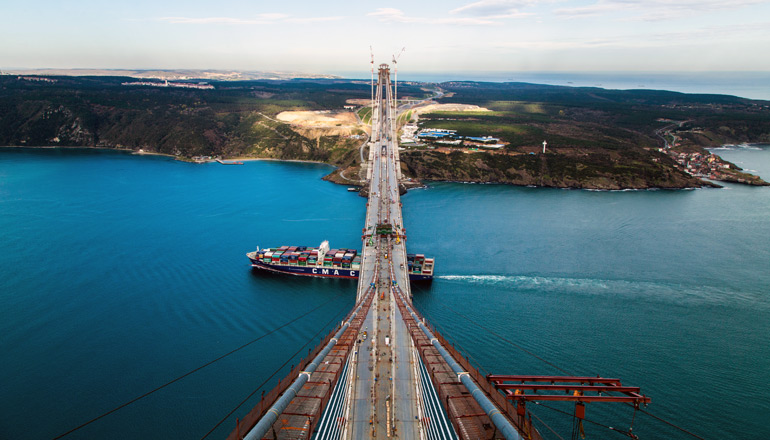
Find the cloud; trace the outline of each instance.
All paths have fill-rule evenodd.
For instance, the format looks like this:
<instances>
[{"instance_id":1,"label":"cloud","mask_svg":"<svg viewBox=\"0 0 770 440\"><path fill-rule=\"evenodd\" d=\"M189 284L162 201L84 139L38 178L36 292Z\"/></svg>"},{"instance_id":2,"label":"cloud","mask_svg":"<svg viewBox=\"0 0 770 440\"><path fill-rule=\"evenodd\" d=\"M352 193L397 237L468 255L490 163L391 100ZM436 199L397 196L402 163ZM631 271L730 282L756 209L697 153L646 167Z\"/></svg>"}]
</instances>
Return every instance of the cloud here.
<instances>
[{"instance_id":1,"label":"cloud","mask_svg":"<svg viewBox=\"0 0 770 440\"><path fill-rule=\"evenodd\" d=\"M392 8L379 8L374 12L367 14L369 16L373 16L378 18L382 21L391 22L401 22L405 23L409 22L413 22L417 19L407 17L404 12L398 9Z\"/></svg>"},{"instance_id":2,"label":"cloud","mask_svg":"<svg viewBox=\"0 0 770 440\"><path fill-rule=\"evenodd\" d=\"M410 23L437 24L462 25L495 25L502 23L496 19L509 17L513 15L490 17L422 17L407 16L403 11L393 8L379 8L375 11L366 15L378 18L381 22Z\"/></svg>"},{"instance_id":3,"label":"cloud","mask_svg":"<svg viewBox=\"0 0 770 440\"><path fill-rule=\"evenodd\" d=\"M329 16L327 17L319 17L297 18L287 18L284 22L291 23L305 23L322 22L337 21L346 18L342 16Z\"/></svg>"},{"instance_id":4,"label":"cloud","mask_svg":"<svg viewBox=\"0 0 770 440\"><path fill-rule=\"evenodd\" d=\"M280 23L307 23L316 22L335 21L345 18L341 16L321 17L293 17L287 14L279 13L262 13L249 18L219 17L185 17L181 16L165 17L159 17L154 20L175 24L209 24L232 25L262 25Z\"/></svg>"},{"instance_id":5,"label":"cloud","mask_svg":"<svg viewBox=\"0 0 770 440\"><path fill-rule=\"evenodd\" d=\"M492 16L501 17L521 14L519 10L524 7L536 4L538 0L481 0L457 8L450 11L450 14L468 14L478 16L488 17Z\"/></svg>"},{"instance_id":6,"label":"cloud","mask_svg":"<svg viewBox=\"0 0 770 440\"><path fill-rule=\"evenodd\" d=\"M767 0L598 0L597 2L586 6L556 9L555 14L571 18L590 17L613 13L627 13L633 15L632 19L641 20L658 20L673 19L727 9L735 9L756 4L767 3Z\"/></svg>"},{"instance_id":7,"label":"cloud","mask_svg":"<svg viewBox=\"0 0 770 440\"><path fill-rule=\"evenodd\" d=\"M596 38L560 40L525 40L498 42L493 45L497 49L515 49L549 51L612 48L624 49L665 48L705 44L712 45L728 41L755 41L764 34L770 26L770 22L759 22L757 23L749 23L739 27L730 25L710 26L686 32L680 32L676 31L652 33L641 38L635 34L622 35L600 38Z\"/></svg>"}]
</instances>

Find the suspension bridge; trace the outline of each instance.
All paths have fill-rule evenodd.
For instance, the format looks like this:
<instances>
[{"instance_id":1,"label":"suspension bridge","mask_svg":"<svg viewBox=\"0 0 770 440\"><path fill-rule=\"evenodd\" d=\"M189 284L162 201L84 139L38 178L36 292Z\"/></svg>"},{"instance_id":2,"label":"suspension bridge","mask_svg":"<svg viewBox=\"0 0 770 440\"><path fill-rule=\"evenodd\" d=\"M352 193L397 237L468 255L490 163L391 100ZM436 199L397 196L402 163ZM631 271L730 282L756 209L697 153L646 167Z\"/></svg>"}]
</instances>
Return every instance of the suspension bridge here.
<instances>
[{"instance_id":1,"label":"suspension bridge","mask_svg":"<svg viewBox=\"0 0 770 440\"><path fill-rule=\"evenodd\" d=\"M574 417L582 420L585 401L627 401L636 406L650 401L635 387L625 387L616 379L564 376L483 376L413 308L407 266L406 235L401 208L401 171L397 140L397 85L392 84L390 65L380 64L376 84L372 68L372 128L367 165L368 195L366 219L362 232L362 261L354 308L335 329L242 419L238 419L228 440L291 439L358 439L373 438L436 439L541 439L525 403L532 400L571 400L576 402ZM545 396L542 391L554 392Z\"/></svg>"}]
</instances>

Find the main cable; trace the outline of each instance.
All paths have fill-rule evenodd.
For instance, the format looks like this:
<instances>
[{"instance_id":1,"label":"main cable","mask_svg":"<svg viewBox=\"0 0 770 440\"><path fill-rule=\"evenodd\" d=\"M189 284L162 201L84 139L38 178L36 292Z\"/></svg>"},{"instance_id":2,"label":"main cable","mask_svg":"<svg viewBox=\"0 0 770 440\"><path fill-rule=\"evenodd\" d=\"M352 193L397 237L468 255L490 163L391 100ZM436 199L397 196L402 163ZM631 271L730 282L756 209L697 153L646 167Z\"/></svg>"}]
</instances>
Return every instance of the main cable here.
<instances>
[{"instance_id":1,"label":"main cable","mask_svg":"<svg viewBox=\"0 0 770 440\"><path fill-rule=\"evenodd\" d=\"M525 348L519 345L479 323L467 316L455 310L444 304L439 305L471 322L473 324L515 347L536 358L567 375L571 375L570 373L547 360L537 355ZM641 408L638 408L639 411L655 419L681 431L693 437L702 440L706 439L685 429L659 416L653 414ZM586 419L589 423L593 423L628 436L629 433ZM558 411L557 409L540 404L541 406Z\"/></svg>"},{"instance_id":2,"label":"main cable","mask_svg":"<svg viewBox=\"0 0 770 440\"><path fill-rule=\"evenodd\" d=\"M104 417L136 402L176 382L230 355L235 353L291 324L317 310L330 303L343 293L340 293L327 301L287 322L250 341L231 351L220 356L213 360L208 362L149 391L110 410L98 416L93 418L70 430L53 438L53 440L57 440L66 436Z\"/></svg>"},{"instance_id":3,"label":"main cable","mask_svg":"<svg viewBox=\"0 0 770 440\"><path fill-rule=\"evenodd\" d=\"M308 340L304 345L303 345L282 364L253 391L247 396L234 408L203 436L200 440L204 440L205 439L255 394L271 379L293 359L335 320L339 317L342 312L340 312L335 315L312 336Z\"/></svg>"}]
</instances>

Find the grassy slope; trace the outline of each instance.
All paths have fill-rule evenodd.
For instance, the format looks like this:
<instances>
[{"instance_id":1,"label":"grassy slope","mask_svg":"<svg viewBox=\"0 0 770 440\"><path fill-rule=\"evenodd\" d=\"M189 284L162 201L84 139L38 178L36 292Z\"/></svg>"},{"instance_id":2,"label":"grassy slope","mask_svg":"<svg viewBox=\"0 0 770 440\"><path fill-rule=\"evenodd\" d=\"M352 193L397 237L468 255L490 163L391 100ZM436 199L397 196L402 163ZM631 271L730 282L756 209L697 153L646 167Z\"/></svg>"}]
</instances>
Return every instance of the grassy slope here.
<instances>
[{"instance_id":1,"label":"grassy slope","mask_svg":"<svg viewBox=\"0 0 770 440\"><path fill-rule=\"evenodd\" d=\"M548 139L550 156L538 158L539 168L529 163L535 159L516 156L500 157L486 153L449 157L437 152L407 152L403 166L417 177L549 185L603 187L694 186L694 180L670 170L670 164L650 151L661 144L654 131L666 125L656 119L689 120L676 132L686 149L727 142L770 141L770 120L767 103L716 95L687 95L670 92L638 91L615 91L520 84L448 83L441 85L453 95L445 101L476 104L490 108L494 112L436 113L420 117L427 126L458 129L463 135L495 135L510 143L507 151L512 154L539 151L542 140ZM95 146L152 151L183 157L202 155L243 156L312 160L346 166L355 161L357 142L332 136L311 141L272 118L282 110L341 109L347 99L370 97L369 85L349 81L317 80L213 82L215 90L123 86L119 83L134 79L111 77L58 77L55 84L25 81L9 76L0 76L0 145L28 145ZM420 87L402 85L403 94L425 96ZM367 119L366 108L358 114Z\"/></svg>"},{"instance_id":2,"label":"grassy slope","mask_svg":"<svg viewBox=\"0 0 770 440\"><path fill-rule=\"evenodd\" d=\"M770 112L767 103L720 95L688 95L672 92L640 91L609 91L600 89L539 86L526 84L448 83L444 87L452 94L445 101L479 105L494 110L490 112L439 112L420 116L423 127L455 129L462 135L476 136L493 135L509 143L505 152L515 156L502 158L492 153L474 153L465 158L455 157L440 165L441 153L412 151L403 155L407 170L422 178L439 178L454 175L454 180L495 181L523 184L570 187L627 188L699 186L699 181L675 169L671 160L654 150L663 145L654 131L670 123L658 122L660 118L692 121L683 126L679 135L684 140L682 148L698 148L734 141L764 141L770 138ZM540 151L543 139L548 141L548 152L545 156L524 158L518 155ZM697 133L690 133L691 125L698 125ZM532 165L533 160L539 162L539 168Z\"/></svg>"},{"instance_id":3,"label":"grassy slope","mask_svg":"<svg viewBox=\"0 0 770 440\"><path fill-rule=\"evenodd\" d=\"M216 90L201 90L139 86L122 86L120 82L136 80L129 78L105 77L58 77L56 84L22 81L10 76L1 76L0 81L0 145L23 145L98 146L113 148L139 149L185 157L202 155L243 156L312 160L340 164L350 160L351 153L357 146L354 142L336 137L325 137L318 140L310 140L293 131L289 126L272 120L277 113L286 110L342 109L347 99L370 97L369 86L345 81L319 80L213 82Z\"/></svg>"}]
</instances>

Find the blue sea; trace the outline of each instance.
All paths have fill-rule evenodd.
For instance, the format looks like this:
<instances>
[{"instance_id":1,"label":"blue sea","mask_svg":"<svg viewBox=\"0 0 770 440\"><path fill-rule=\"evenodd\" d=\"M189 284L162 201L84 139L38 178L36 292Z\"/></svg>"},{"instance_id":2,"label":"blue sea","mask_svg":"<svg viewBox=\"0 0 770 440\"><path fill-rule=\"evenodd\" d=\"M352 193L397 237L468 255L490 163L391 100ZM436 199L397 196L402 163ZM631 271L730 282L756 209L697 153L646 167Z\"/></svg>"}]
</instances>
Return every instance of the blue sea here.
<instances>
[{"instance_id":1,"label":"blue sea","mask_svg":"<svg viewBox=\"0 0 770 440\"><path fill-rule=\"evenodd\" d=\"M259 337L253 344L65 437L76 439L200 439L244 399L248 401L208 437L224 438L244 414L353 306L356 282L285 277L252 272L244 254L257 246L316 245L326 239L335 247L359 247L366 200L320 178L332 170L319 164L251 162L241 166L203 165L98 150L0 149L0 439L50 439ZM645 410L705 438L768 438L770 402L765 395L770 374L770 188L726 184L724 189L601 192L433 182L402 197L409 250L436 257L438 278L429 286L414 288L415 306L485 372L500 374L576 374L619 378L627 385L639 386L653 401ZM588 404L586 418L605 425L632 431L643 439L686 439L692 437L621 404ZM743 167L770 179L770 146L732 146L714 151ZM571 430L570 405L543 402L552 408L530 404L544 438L554 438L543 422L567 438ZM588 438L623 438L599 425L585 423Z\"/></svg>"},{"instance_id":2,"label":"blue sea","mask_svg":"<svg viewBox=\"0 0 770 440\"><path fill-rule=\"evenodd\" d=\"M695 72L523 72L414 72L404 71L398 78L403 81L438 82L457 81L508 82L519 82L559 86L582 87L597 87L607 89L615 89L666 90L687 93L732 95L751 99L770 100L770 72L753 71ZM360 78L367 77L359 72L337 72L338 75L351 78Z\"/></svg>"}]
</instances>

